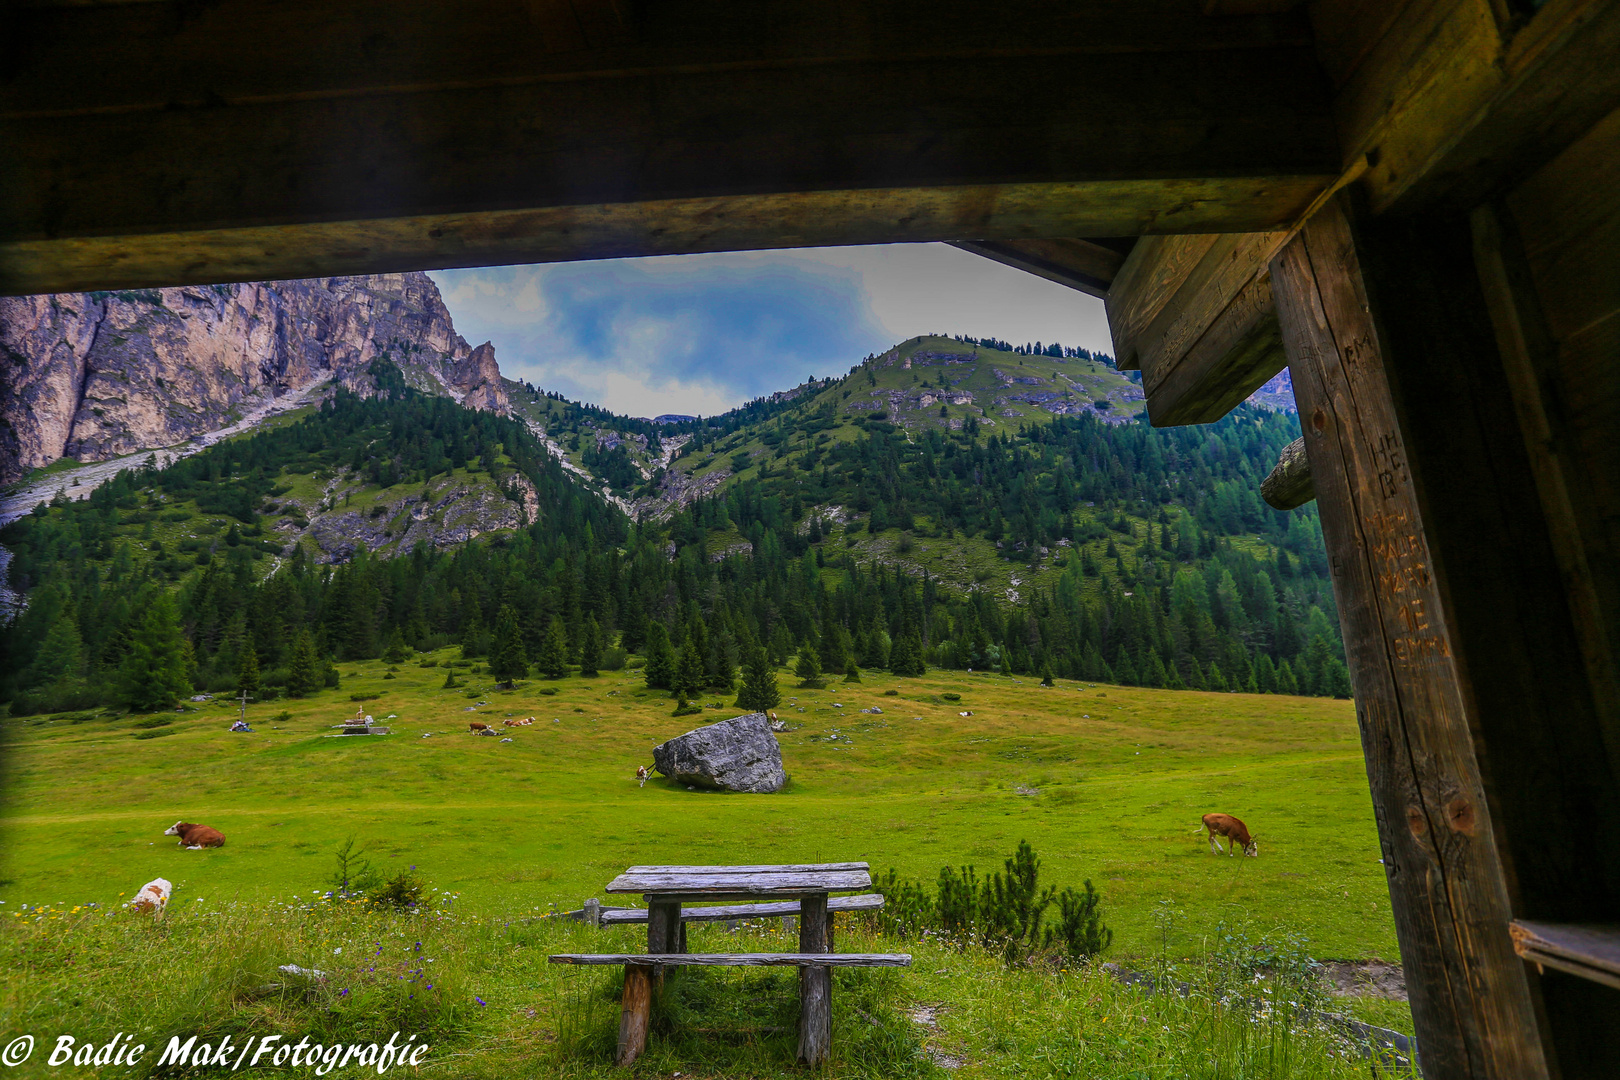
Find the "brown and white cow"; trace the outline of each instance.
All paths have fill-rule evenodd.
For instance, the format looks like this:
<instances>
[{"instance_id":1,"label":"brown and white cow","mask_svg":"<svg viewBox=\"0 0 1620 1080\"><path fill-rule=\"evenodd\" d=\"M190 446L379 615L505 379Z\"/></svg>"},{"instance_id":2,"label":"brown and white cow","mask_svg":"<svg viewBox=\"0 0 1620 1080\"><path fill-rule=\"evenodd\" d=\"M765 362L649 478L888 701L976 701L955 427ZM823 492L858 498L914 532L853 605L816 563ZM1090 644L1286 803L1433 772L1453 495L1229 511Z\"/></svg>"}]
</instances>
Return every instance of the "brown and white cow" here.
<instances>
[{"instance_id":1,"label":"brown and white cow","mask_svg":"<svg viewBox=\"0 0 1620 1080\"><path fill-rule=\"evenodd\" d=\"M1226 813L1212 813L1202 816L1202 828L1208 829L1208 840L1212 853L1224 853L1232 856L1234 848L1241 847L1246 857L1257 857L1257 844L1242 821ZM1228 838L1228 848L1223 851L1217 840L1218 836Z\"/></svg>"},{"instance_id":2,"label":"brown and white cow","mask_svg":"<svg viewBox=\"0 0 1620 1080\"><path fill-rule=\"evenodd\" d=\"M191 850L224 846L225 837L216 829L209 826L192 823L179 822L165 831L164 835L179 837L178 846Z\"/></svg>"},{"instance_id":3,"label":"brown and white cow","mask_svg":"<svg viewBox=\"0 0 1620 1080\"><path fill-rule=\"evenodd\" d=\"M644 787L650 776L649 771L645 765L639 765L635 774L638 780L638 786Z\"/></svg>"}]
</instances>

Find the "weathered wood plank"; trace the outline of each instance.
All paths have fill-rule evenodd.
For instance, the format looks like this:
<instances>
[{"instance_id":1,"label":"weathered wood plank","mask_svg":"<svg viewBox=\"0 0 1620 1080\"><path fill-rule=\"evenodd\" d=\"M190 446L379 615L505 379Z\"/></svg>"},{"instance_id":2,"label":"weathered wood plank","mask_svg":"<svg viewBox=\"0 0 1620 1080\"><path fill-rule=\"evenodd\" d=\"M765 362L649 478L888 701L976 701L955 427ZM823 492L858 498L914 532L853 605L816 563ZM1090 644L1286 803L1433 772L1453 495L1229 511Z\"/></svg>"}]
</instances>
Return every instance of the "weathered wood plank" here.
<instances>
[{"instance_id":1,"label":"weathered wood plank","mask_svg":"<svg viewBox=\"0 0 1620 1080\"><path fill-rule=\"evenodd\" d=\"M653 970L645 965L626 966L621 1007L621 1018L615 1064L622 1067L631 1065L645 1051L650 1012Z\"/></svg>"},{"instance_id":2,"label":"weathered wood plank","mask_svg":"<svg viewBox=\"0 0 1620 1080\"><path fill-rule=\"evenodd\" d=\"M996 241L957 241L953 246L1097 297L1105 297L1125 258L1124 254L1104 245L1083 239L1031 239Z\"/></svg>"},{"instance_id":3,"label":"weathered wood plank","mask_svg":"<svg viewBox=\"0 0 1620 1080\"><path fill-rule=\"evenodd\" d=\"M1471 215L1475 260L1541 503L1552 526L1549 533L1573 617L1579 648L1609 752L1611 774L1620 777L1620 672L1614 630L1620 627L1620 572L1605 522L1620 505L1616 477L1607 475L1600 458L1583 448L1568 406L1571 377L1580 373L1560 361L1558 341L1537 298L1534 277L1512 213L1503 205L1485 204ZM1597 277L1605 274L1597 249L1580 253L1578 243L1562 249L1577 248L1576 262ZM1609 275L1620 276L1613 247L1608 249ZM1620 468L1620 453L1610 452L1613 463ZM1555 210L1549 220L1561 220Z\"/></svg>"},{"instance_id":4,"label":"weathered wood plank","mask_svg":"<svg viewBox=\"0 0 1620 1080\"><path fill-rule=\"evenodd\" d=\"M1287 364L1272 298L1272 285L1268 271L1248 282L1184 355L1162 366L1159 379L1146 396L1149 418L1156 427L1214 422L1224 416L1272 378Z\"/></svg>"},{"instance_id":5,"label":"weathered wood plank","mask_svg":"<svg viewBox=\"0 0 1620 1080\"><path fill-rule=\"evenodd\" d=\"M1261 494L1267 504L1280 511L1292 510L1315 499L1315 491L1311 476L1309 459L1305 449L1305 441L1302 436L1284 447L1276 464L1261 485Z\"/></svg>"},{"instance_id":6,"label":"weathered wood plank","mask_svg":"<svg viewBox=\"0 0 1620 1080\"><path fill-rule=\"evenodd\" d=\"M1509 928L1515 951L1526 960L1620 989L1620 925L1585 925L1557 924L1514 920Z\"/></svg>"},{"instance_id":7,"label":"weathered wood plank","mask_svg":"<svg viewBox=\"0 0 1620 1080\"><path fill-rule=\"evenodd\" d=\"M1270 264L1278 311L1302 419L1345 639L1394 914L1426 1073L1437 1076L1527 1078L1548 1076L1527 983L1500 930L1512 917L1443 605L1385 371L1387 362L1361 278L1361 266L1341 197L1324 208Z\"/></svg>"},{"instance_id":8,"label":"weathered wood plank","mask_svg":"<svg viewBox=\"0 0 1620 1080\"><path fill-rule=\"evenodd\" d=\"M682 966L793 966L840 967L910 967L910 954L761 953L751 954L638 954L555 954L548 957L550 963L581 965L628 965L631 969L640 968Z\"/></svg>"},{"instance_id":9,"label":"weathered wood plank","mask_svg":"<svg viewBox=\"0 0 1620 1080\"><path fill-rule=\"evenodd\" d=\"M1117 9L1097 19L1068 5L1033 3L1024 17L958 0L917 12L906 4L854 8L796 0L755 21L694 0L640 6L633 44L560 50L522 4L488 0L454 13L431 3L330 5L223 0L180 20L167 3L35 10L0 90L7 167L0 175L0 290L30 292L120 283L240 280L483 263L906 240L994 240L1269 228L1300 214L1338 169L1336 137L1301 17L1208 19L1183 5L1178 17Z\"/></svg>"},{"instance_id":10,"label":"weathered wood plank","mask_svg":"<svg viewBox=\"0 0 1620 1080\"><path fill-rule=\"evenodd\" d=\"M770 874L774 873L791 874L825 871L870 871L870 865L866 862L842 862L841 863L803 864L713 865L636 865L627 868L624 874L707 874L713 873Z\"/></svg>"},{"instance_id":11,"label":"weathered wood plank","mask_svg":"<svg viewBox=\"0 0 1620 1080\"><path fill-rule=\"evenodd\" d=\"M785 873L623 873L605 888L608 893L639 893L677 898L779 896L799 896L815 893L859 891L871 887L870 872L863 870L846 871L804 871Z\"/></svg>"},{"instance_id":12,"label":"weathered wood plank","mask_svg":"<svg viewBox=\"0 0 1620 1080\"><path fill-rule=\"evenodd\" d=\"M288 279L477 266L776 248L952 241L963 238L1063 234L1118 236L1219 228L1257 231L1297 216L1330 181L1321 174L1289 177L1115 180L1021 184L983 183L698 196L628 202L588 202L557 206L384 216L236 227L178 228L34 240L0 240L0 295Z\"/></svg>"},{"instance_id":13,"label":"weathered wood plank","mask_svg":"<svg viewBox=\"0 0 1620 1080\"><path fill-rule=\"evenodd\" d=\"M1129 254L1117 274L1106 299L1106 307L1117 366L1122 370L1138 370L1141 366L1137 341L1179 288L1186 277L1219 238L1211 233L1174 236L1143 236Z\"/></svg>"},{"instance_id":14,"label":"weathered wood plank","mask_svg":"<svg viewBox=\"0 0 1620 1080\"><path fill-rule=\"evenodd\" d=\"M801 910L798 900L752 904L726 905L706 907L682 907L680 914L682 922L725 921L784 916L797 916ZM883 894L864 894L845 897L833 897L828 900L829 912L880 910L884 904ZM600 921L605 925L625 924L647 922L648 909L603 909Z\"/></svg>"},{"instance_id":15,"label":"weathered wood plank","mask_svg":"<svg viewBox=\"0 0 1620 1080\"><path fill-rule=\"evenodd\" d=\"M1280 232L1221 235L1189 272L1160 311L1136 341L1146 388L1156 387L1189 350L1248 287L1266 275L1266 262L1284 237ZM1228 336L1240 336L1269 308L1269 284L1261 294L1251 289Z\"/></svg>"},{"instance_id":16,"label":"weathered wood plank","mask_svg":"<svg viewBox=\"0 0 1620 1080\"><path fill-rule=\"evenodd\" d=\"M830 1054L831 1044L831 973L826 966L801 966L799 970L800 998L799 1038L797 1052L797 1062L814 1067L824 1064ZM800 955L830 954L830 920L825 895L806 899L801 902L800 929Z\"/></svg>"},{"instance_id":17,"label":"weathered wood plank","mask_svg":"<svg viewBox=\"0 0 1620 1080\"><path fill-rule=\"evenodd\" d=\"M1612 60L1620 51L1620 0L1571 0L1545 4L1521 27L1505 5L1488 0L1414 0L1399 7L1399 14L1342 87L1334 105L1347 162L1369 153L1370 166L1362 182L1375 213L1399 206L1407 212L1445 210L1463 212L1540 167L1609 112L1620 98L1620 69Z\"/></svg>"}]
</instances>

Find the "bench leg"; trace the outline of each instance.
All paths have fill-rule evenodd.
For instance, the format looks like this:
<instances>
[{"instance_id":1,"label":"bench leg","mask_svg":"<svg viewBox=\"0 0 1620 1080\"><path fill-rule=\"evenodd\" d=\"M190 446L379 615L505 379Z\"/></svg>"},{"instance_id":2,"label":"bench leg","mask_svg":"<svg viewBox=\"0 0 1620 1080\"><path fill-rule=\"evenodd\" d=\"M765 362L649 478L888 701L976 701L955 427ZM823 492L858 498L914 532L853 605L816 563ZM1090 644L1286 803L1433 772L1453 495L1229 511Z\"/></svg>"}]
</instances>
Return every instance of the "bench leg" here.
<instances>
[{"instance_id":1,"label":"bench leg","mask_svg":"<svg viewBox=\"0 0 1620 1080\"><path fill-rule=\"evenodd\" d=\"M799 968L801 1004L799 1030L798 1062L813 1066L823 1065L829 1056L831 1043L830 968L822 966L808 966ZM825 953L830 951L827 897L823 895L803 898L800 905L800 953Z\"/></svg>"},{"instance_id":2,"label":"bench leg","mask_svg":"<svg viewBox=\"0 0 1620 1080\"><path fill-rule=\"evenodd\" d=\"M615 1064L619 1066L629 1066L645 1051L647 1038L651 998L652 969L645 965L626 965L618 1045Z\"/></svg>"}]
</instances>

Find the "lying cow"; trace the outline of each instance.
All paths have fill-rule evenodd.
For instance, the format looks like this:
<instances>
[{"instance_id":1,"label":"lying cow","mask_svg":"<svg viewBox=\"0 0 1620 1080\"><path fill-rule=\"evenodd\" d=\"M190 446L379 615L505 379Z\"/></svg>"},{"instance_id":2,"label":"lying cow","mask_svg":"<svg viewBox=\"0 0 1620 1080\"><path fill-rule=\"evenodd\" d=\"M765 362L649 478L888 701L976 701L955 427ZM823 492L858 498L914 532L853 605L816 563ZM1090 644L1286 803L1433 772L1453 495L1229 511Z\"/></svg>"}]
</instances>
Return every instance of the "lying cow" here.
<instances>
[{"instance_id":1,"label":"lying cow","mask_svg":"<svg viewBox=\"0 0 1620 1080\"><path fill-rule=\"evenodd\" d=\"M1208 840L1212 853L1232 854L1232 848L1241 847L1246 857L1257 857L1257 844L1242 821L1230 815L1222 813L1213 813L1202 816L1202 828L1208 830ZM1229 847L1223 851L1217 840L1218 836L1227 837Z\"/></svg>"},{"instance_id":2,"label":"lying cow","mask_svg":"<svg viewBox=\"0 0 1620 1080\"><path fill-rule=\"evenodd\" d=\"M510 718L502 721L504 727L530 726L533 722L533 717L524 719Z\"/></svg>"},{"instance_id":3,"label":"lying cow","mask_svg":"<svg viewBox=\"0 0 1620 1080\"><path fill-rule=\"evenodd\" d=\"M190 850L224 846L225 837L216 829L209 826L192 823L179 822L165 831L164 835L179 837L178 846Z\"/></svg>"}]
</instances>

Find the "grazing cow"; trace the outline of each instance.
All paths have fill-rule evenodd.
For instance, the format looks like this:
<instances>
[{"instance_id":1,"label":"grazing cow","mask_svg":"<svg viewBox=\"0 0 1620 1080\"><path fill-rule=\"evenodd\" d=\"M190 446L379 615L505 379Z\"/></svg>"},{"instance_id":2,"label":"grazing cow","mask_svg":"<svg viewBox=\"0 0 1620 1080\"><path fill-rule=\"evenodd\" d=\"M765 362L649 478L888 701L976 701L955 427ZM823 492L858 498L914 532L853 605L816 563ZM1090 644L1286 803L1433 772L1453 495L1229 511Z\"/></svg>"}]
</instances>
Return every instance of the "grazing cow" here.
<instances>
[{"instance_id":1,"label":"grazing cow","mask_svg":"<svg viewBox=\"0 0 1620 1080\"><path fill-rule=\"evenodd\" d=\"M1223 853L1216 837L1221 836L1228 838L1228 848L1224 853L1232 855L1232 848L1241 847L1246 857L1257 857L1257 844L1242 821L1230 815L1222 813L1213 813L1202 816L1202 828L1208 830L1208 840L1212 853Z\"/></svg>"},{"instance_id":2,"label":"grazing cow","mask_svg":"<svg viewBox=\"0 0 1620 1080\"><path fill-rule=\"evenodd\" d=\"M477 721L470 721L469 724L470 731L476 735L490 729L488 723Z\"/></svg>"},{"instance_id":3,"label":"grazing cow","mask_svg":"<svg viewBox=\"0 0 1620 1080\"><path fill-rule=\"evenodd\" d=\"M648 770L644 764L637 767L636 776L639 782L638 787L644 787L650 775Z\"/></svg>"},{"instance_id":4,"label":"grazing cow","mask_svg":"<svg viewBox=\"0 0 1620 1080\"><path fill-rule=\"evenodd\" d=\"M222 847L226 838L217 830L206 825L178 822L165 831L164 835L179 837L178 846L190 850L197 850L210 847Z\"/></svg>"},{"instance_id":5,"label":"grazing cow","mask_svg":"<svg viewBox=\"0 0 1620 1080\"><path fill-rule=\"evenodd\" d=\"M165 879L159 878L148 883L141 888L128 904L129 910L136 912L159 914L164 910L172 892L173 885Z\"/></svg>"}]
</instances>

